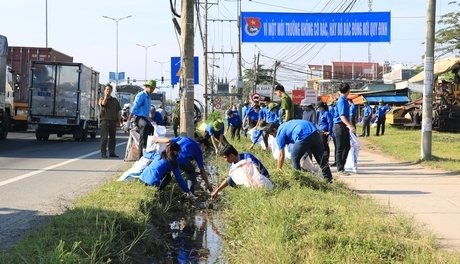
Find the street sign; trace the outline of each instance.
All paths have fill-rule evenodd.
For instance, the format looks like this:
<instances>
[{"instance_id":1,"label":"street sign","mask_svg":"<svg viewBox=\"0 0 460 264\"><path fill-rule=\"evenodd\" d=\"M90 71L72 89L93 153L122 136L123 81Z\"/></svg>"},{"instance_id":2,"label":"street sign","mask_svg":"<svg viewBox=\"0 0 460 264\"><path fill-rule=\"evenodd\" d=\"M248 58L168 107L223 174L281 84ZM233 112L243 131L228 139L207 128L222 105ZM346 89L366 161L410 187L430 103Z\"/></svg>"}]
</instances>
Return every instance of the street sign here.
<instances>
[{"instance_id":1,"label":"street sign","mask_svg":"<svg viewBox=\"0 0 460 264\"><path fill-rule=\"evenodd\" d=\"M171 57L171 84L174 85L178 83L181 75L181 58L179 57ZM198 57L194 57L194 84L199 84L199 62Z\"/></svg>"},{"instance_id":2,"label":"street sign","mask_svg":"<svg viewBox=\"0 0 460 264\"><path fill-rule=\"evenodd\" d=\"M218 104L216 103L221 103L222 99L220 96L216 96L214 99L215 103Z\"/></svg>"},{"instance_id":3,"label":"street sign","mask_svg":"<svg viewBox=\"0 0 460 264\"><path fill-rule=\"evenodd\" d=\"M253 93L251 97L252 99L252 101L260 101L261 97L262 96L258 93Z\"/></svg>"},{"instance_id":4,"label":"street sign","mask_svg":"<svg viewBox=\"0 0 460 264\"><path fill-rule=\"evenodd\" d=\"M221 109L221 105L222 106L220 103L216 103L214 106L215 109Z\"/></svg>"}]
</instances>

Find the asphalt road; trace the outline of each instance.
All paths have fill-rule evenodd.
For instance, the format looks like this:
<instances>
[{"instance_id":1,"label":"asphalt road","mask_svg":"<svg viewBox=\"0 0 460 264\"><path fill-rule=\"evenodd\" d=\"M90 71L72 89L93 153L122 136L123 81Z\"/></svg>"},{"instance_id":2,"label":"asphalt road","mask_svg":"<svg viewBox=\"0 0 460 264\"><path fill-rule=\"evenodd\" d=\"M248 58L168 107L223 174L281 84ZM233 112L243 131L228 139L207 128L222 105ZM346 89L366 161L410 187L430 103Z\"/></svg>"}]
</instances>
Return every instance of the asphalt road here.
<instances>
[{"instance_id":1,"label":"asphalt road","mask_svg":"<svg viewBox=\"0 0 460 264\"><path fill-rule=\"evenodd\" d=\"M128 135L119 130L117 134L117 144L116 153L121 157L104 159L100 157L99 136L94 139L89 138L85 141L76 141L69 135L58 138L52 134L48 141L37 141L33 132L23 133L9 133L8 138L0 142L0 251L12 246L29 231L35 229L49 220L51 216L62 212L79 197L93 190L109 180L114 180L133 164L123 161Z\"/></svg>"}]
</instances>

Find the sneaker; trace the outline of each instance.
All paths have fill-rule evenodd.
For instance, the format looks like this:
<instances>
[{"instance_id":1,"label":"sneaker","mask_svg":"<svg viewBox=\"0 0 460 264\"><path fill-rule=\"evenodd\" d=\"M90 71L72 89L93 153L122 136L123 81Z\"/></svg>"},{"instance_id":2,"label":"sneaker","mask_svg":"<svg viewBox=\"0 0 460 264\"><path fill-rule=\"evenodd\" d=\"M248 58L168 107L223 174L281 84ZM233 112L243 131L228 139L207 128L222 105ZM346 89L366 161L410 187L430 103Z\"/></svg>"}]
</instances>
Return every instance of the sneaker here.
<instances>
[{"instance_id":1,"label":"sneaker","mask_svg":"<svg viewBox=\"0 0 460 264\"><path fill-rule=\"evenodd\" d=\"M113 153L109 155L109 157L113 157L118 158L119 156L114 153Z\"/></svg>"},{"instance_id":2,"label":"sneaker","mask_svg":"<svg viewBox=\"0 0 460 264\"><path fill-rule=\"evenodd\" d=\"M349 172L345 171L339 171L337 174L340 176L351 176L351 174Z\"/></svg>"},{"instance_id":3,"label":"sneaker","mask_svg":"<svg viewBox=\"0 0 460 264\"><path fill-rule=\"evenodd\" d=\"M103 158L107 158L107 155L105 154L101 154L102 159Z\"/></svg>"}]
</instances>

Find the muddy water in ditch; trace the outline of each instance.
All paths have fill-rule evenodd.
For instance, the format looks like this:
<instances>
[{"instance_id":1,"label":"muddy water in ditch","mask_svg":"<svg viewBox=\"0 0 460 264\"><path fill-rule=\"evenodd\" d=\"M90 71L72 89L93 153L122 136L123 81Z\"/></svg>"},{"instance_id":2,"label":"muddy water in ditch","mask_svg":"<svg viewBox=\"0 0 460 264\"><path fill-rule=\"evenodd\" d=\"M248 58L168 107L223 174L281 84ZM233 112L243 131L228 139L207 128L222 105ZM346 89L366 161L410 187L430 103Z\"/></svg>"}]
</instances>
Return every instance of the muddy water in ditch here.
<instances>
[{"instance_id":1,"label":"muddy water in ditch","mask_svg":"<svg viewBox=\"0 0 460 264\"><path fill-rule=\"evenodd\" d=\"M174 242L174 247L173 251L164 256L164 261L168 263L173 263L214 264L227 263L223 255L223 242L218 230L222 230L219 224L219 217L216 203L206 199L209 195L206 191L202 191L199 199L194 203L193 207L182 215L176 220L171 222L169 227L171 231L171 235ZM216 189L217 170L217 166L207 166L206 169L212 184ZM200 189L204 190L204 184ZM197 181L200 182L200 177Z\"/></svg>"}]
</instances>

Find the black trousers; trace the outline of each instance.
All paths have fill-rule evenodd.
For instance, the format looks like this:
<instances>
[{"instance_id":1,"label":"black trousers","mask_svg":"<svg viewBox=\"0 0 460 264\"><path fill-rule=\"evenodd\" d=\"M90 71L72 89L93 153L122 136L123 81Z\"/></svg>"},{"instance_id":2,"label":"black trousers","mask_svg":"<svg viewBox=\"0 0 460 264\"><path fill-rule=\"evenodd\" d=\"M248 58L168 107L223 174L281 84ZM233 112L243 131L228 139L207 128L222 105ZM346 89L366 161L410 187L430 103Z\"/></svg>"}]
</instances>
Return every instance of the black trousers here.
<instances>
[{"instance_id":1,"label":"black trousers","mask_svg":"<svg viewBox=\"0 0 460 264\"><path fill-rule=\"evenodd\" d=\"M323 149L324 153L323 154L323 158L329 161L330 153L330 148L328 142L328 135L326 135L324 131L320 130L319 131L320 137L322 141Z\"/></svg>"},{"instance_id":2,"label":"black trousers","mask_svg":"<svg viewBox=\"0 0 460 264\"><path fill-rule=\"evenodd\" d=\"M150 128L149 121L144 117L136 117L135 122L136 125L139 131L140 137L139 136L138 156L138 161L143 155L143 149L146 148L147 141L149 133L149 126Z\"/></svg>"},{"instance_id":3,"label":"black trousers","mask_svg":"<svg viewBox=\"0 0 460 264\"><path fill-rule=\"evenodd\" d=\"M377 121L377 128L376 133L377 137L380 133L379 133L380 131L380 127L381 129L381 135L384 135L385 129L385 124L386 118L384 117L382 118L378 118Z\"/></svg>"},{"instance_id":4,"label":"black trousers","mask_svg":"<svg viewBox=\"0 0 460 264\"><path fill-rule=\"evenodd\" d=\"M242 128L242 125L238 125L240 126L231 126L230 129L231 135L231 139L234 140L236 134L237 137L237 140L240 141L240 132Z\"/></svg>"}]
</instances>

